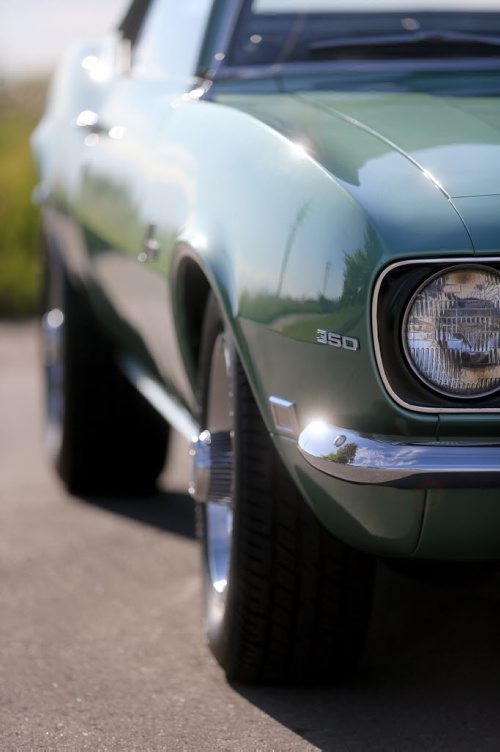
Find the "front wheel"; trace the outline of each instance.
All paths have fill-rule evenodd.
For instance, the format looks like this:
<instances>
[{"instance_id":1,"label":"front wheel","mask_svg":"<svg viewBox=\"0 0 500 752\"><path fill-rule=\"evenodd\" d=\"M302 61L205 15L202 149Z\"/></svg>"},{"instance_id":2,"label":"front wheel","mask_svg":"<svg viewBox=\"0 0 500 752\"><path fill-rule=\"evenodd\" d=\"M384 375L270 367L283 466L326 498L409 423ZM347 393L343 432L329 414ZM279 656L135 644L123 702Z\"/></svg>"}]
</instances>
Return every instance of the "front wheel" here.
<instances>
[{"instance_id":1,"label":"front wheel","mask_svg":"<svg viewBox=\"0 0 500 752\"><path fill-rule=\"evenodd\" d=\"M226 330L215 298L211 296L207 305L202 340L200 376L204 431L198 440L195 479L197 497L204 500L198 504L198 525L201 542L204 583L204 609L209 646L231 680L255 682L288 682L335 679L354 668L361 651L370 613L374 566L373 560L336 540L317 520L291 480L273 445L259 412L230 335Z\"/></svg>"}]
</instances>

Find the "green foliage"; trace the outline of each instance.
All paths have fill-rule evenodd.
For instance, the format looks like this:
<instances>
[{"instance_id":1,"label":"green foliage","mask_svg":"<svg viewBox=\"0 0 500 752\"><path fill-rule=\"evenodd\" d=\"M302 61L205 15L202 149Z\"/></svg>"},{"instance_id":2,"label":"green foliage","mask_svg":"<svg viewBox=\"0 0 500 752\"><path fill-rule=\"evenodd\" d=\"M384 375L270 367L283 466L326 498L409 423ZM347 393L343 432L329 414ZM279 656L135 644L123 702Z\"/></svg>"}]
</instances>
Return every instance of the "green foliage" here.
<instances>
[{"instance_id":1,"label":"green foliage","mask_svg":"<svg viewBox=\"0 0 500 752\"><path fill-rule=\"evenodd\" d=\"M20 84L15 87L0 84L0 316L28 316L36 312L38 282L38 255L39 211L31 202L31 195L36 182L35 170L30 151L29 137L39 118L45 89L45 84Z\"/></svg>"},{"instance_id":2,"label":"green foliage","mask_svg":"<svg viewBox=\"0 0 500 752\"><path fill-rule=\"evenodd\" d=\"M343 465L351 464L354 460L358 449L358 445L354 442L350 442L336 451L324 456L325 458L335 462L339 464L345 464Z\"/></svg>"},{"instance_id":3,"label":"green foliage","mask_svg":"<svg viewBox=\"0 0 500 752\"><path fill-rule=\"evenodd\" d=\"M322 328L337 332L351 331L365 311L368 298L368 286L373 266L369 253L370 243L367 241L367 249L357 249L353 254L343 253L343 288L340 297L333 299L326 298L319 290L316 297L298 299L281 295L280 289L276 294L264 292L253 296L244 290L240 302L240 310L242 315L254 321L272 325L287 336L304 341L311 341L311 332L315 335L316 329Z\"/></svg>"}]
</instances>

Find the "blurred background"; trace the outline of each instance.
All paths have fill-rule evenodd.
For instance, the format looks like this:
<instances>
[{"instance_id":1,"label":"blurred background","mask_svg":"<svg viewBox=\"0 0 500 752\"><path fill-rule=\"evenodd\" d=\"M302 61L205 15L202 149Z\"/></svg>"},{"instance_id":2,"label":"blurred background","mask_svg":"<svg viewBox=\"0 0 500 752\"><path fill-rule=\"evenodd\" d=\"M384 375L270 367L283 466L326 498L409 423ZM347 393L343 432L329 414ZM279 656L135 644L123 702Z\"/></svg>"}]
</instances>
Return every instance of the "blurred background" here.
<instances>
[{"instance_id":1,"label":"blurred background","mask_svg":"<svg viewBox=\"0 0 500 752\"><path fill-rule=\"evenodd\" d=\"M127 0L0 0L0 317L7 318L27 317L36 313L38 281L38 209L31 204L31 196L36 180L29 144L29 136L42 113L50 75L64 49L74 40L91 38L102 35L119 21L128 4Z\"/></svg>"}]
</instances>

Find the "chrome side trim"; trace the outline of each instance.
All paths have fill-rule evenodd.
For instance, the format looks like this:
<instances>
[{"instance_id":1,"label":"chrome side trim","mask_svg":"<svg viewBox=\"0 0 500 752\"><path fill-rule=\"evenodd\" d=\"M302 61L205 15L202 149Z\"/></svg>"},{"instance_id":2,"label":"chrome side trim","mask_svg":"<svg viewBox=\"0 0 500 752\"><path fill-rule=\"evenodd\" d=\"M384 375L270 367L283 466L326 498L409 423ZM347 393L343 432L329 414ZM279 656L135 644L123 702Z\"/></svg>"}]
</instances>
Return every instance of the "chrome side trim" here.
<instances>
[{"instance_id":1,"label":"chrome side trim","mask_svg":"<svg viewBox=\"0 0 500 752\"><path fill-rule=\"evenodd\" d=\"M214 18L214 13L216 10L216 3L214 2L209 18L207 28L200 52L197 68L202 77L214 80L218 78L220 70L225 68L224 63L227 54L236 28L241 14L243 10L245 0L226 0L226 6L222 21L219 25L216 36L214 57L210 60L208 69L200 71L202 59L206 51L207 35L208 25L212 25Z\"/></svg>"},{"instance_id":2,"label":"chrome side trim","mask_svg":"<svg viewBox=\"0 0 500 752\"><path fill-rule=\"evenodd\" d=\"M428 407L415 405L404 400L393 390L385 372L381 354L378 334L377 315L378 300L381 286L386 276L397 267L406 266L415 266L421 264L455 264L459 263L465 265L491 264L493 262L500 262L500 256L480 257L471 255L470 256L412 259L395 262L384 269L377 279L373 292L371 313L373 341L375 356L379 372L385 388L394 401L403 408L416 412L430 414L449 413L453 414L464 413L500 413L500 408L482 408L444 407Z\"/></svg>"},{"instance_id":3,"label":"chrome side trim","mask_svg":"<svg viewBox=\"0 0 500 752\"><path fill-rule=\"evenodd\" d=\"M315 420L300 434L298 444L299 451L308 463L317 469L337 479L353 483L390 486L406 488L446 487L467 487L474 488L482 486L498 487L500 483L500 443L447 443L428 440L419 440L413 443L403 443L393 437L361 434Z\"/></svg>"},{"instance_id":4,"label":"chrome side trim","mask_svg":"<svg viewBox=\"0 0 500 752\"><path fill-rule=\"evenodd\" d=\"M118 364L123 374L154 409L177 431L189 442L197 438L200 432L200 428L189 412L170 397L165 388L150 376L142 366L128 357L123 356L118 358Z\"/></svg>"}]
</instances>

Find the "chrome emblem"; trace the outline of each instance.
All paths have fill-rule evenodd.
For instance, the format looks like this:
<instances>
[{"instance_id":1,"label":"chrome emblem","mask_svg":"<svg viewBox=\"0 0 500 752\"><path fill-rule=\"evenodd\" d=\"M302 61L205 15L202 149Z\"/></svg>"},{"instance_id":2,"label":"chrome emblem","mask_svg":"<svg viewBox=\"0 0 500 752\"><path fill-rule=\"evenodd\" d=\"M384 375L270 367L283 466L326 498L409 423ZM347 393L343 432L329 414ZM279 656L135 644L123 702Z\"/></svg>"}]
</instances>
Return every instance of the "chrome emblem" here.
<instances>
[{"instance_id":1,"label":"chrome emblem","mask_svg":"<svg viewBox=\"0 0 500 752\"><path fill-rule=\"evenodd\" d=\"M329 345L338 348L355 352L360 349L360 344L359 339L352 337L346 336L324 329L317 329L316 341L321 344Z\"/></svg>"}]
</instances>

